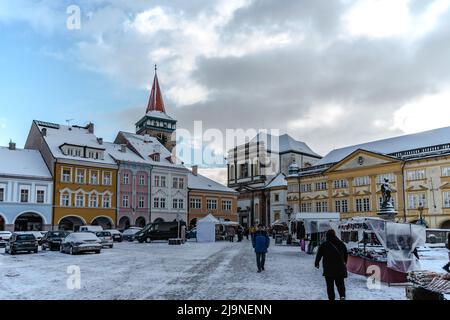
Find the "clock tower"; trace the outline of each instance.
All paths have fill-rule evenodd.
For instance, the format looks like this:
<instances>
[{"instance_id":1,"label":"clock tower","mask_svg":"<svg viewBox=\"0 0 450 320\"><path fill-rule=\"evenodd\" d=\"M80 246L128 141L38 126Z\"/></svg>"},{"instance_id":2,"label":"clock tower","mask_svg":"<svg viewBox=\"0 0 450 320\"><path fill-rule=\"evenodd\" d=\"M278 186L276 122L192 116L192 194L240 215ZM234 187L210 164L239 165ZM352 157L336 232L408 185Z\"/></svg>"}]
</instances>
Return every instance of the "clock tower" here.
<instances>
[{"instance_id":1,"label":"clock tower","mask_svg":"<svg viewBox=\"0 0 450 320\"><path fill-rule=\"evenodd\" d=\"M142 135L149 135L154 137L171 152L176 143L174 136L172 142L172 135L176 129L176 120L166 114L164 103L157 75L157 69L155 64L155 73L150 96L145 115L136 123L136 133Z\"/></svg>"}]
</instances>

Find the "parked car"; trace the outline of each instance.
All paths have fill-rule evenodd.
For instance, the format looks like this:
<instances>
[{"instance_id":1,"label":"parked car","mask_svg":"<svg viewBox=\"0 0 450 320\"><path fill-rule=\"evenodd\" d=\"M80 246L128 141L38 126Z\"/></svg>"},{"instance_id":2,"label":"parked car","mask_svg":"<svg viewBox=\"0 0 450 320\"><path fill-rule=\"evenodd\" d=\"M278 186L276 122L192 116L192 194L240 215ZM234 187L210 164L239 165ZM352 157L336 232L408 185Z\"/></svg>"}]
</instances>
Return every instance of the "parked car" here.
<instances>
[{"instance_id":1,"label":"parked car","mask_svg":"<svg viewBox=\"0 0 450 320\"><path fill-rule=\"evenodd\" d=\"M122 233L123 241L131 241L131 242L135 240L135 235L136 233L141 231L143 229L141 228L137 228L133 227L128 229L127 229Z\"/></svg>"},{"instance_id":2,"label":"parked car","mask_svg":"<svg viewBox=\"0 0 450 320\"><path fill-rule=\"evenodd\" d=\"M38 253L38 242L35 236L31 233L19 232L14 232L11 236L6 244L5 253L9 253L9 254L13 255L18 252L24 251Z\"/></svg>"},{"instance_id":3,"label":"parked car","mask_svg":"<svg viewBox=\"0 0 450 320\"><path fill-rule=\"evenodd\" d=\"M10 231L0 231L0 247L5 247L7 242L8 242L12 234Z\"/></svg>"},{"instance_id":4,"label":"parked car","mask_svg":"<svg viewBox=\"0 0 450 320\"><path fill-rule=\"evenodd\" d=\"M113 238L113 241L118 242L122 242L123 238L122 234L119 230L113 229L108 229L103 231L109 231L111 234Z\"/></svg>"},{"instance_id":5,"label":"parked car","mask_svg":"<svg viewBox=\"0 0 450 320\"><path fill-rule=\"evenodd\" d=\"M82 232L92 232L103 231L103 227L102 226L94 225L87 225L83 226L80 226L79 230L77 231Z\"/></svg>"},{"instance_id":6,"label":"parked car","mask_svg":"<svg viewBox=\"0 0 450 320\"><path fill-rule=\"evenodd\" d=\"M39 245L41 240L42 240L43 236L44 235L40 232L42 231L23 231L20 233L29 234L33 234L38 242Z\"/></svg>"},{"instance_id":7,"label":"parked car","mask_svg":"<svg viewBox=\"0 0 450 320\"><path fill-rule=\"evenodd\" d=\"M173 238L180 238L179 230L181 234L181 226L186 225L183 221L179 225L177 221L173 221L171 222L165 222L151 223L147 224L144 228L135 235L136 240L137 240L141 243L146 242L150 242L154 240L167 240Z\"/></svg>"},{"instance_id":8,"label":"parked car","mask_svg":"<svg viewBox=\"0 0 450 320\"><path fill-rule=\"evenodd\" d=\"M61 243L60 252L64 253L68 253L73 255L78 253L87 252L91 252L100 253L102 248L101 240L92 232L74 232L67 235Z\"/></svg>"},{"instance_id":9,"label":"parked car","mask_svg":"<svg viewBox=\"0 0 450 320\"><path fill-rule=\"evenodd\" d=\"M97 231L99 232L95 232L95 234L101 241L102 247L106 247L113 248L113 238L111 232L107 231Z\"/></svg>"},{"instance_id":10,"label":"parked car","mask_svg":"<svg viewBox=\"0 0 450 320\"><path fill-rule=\"evenodd\" d=\"M48 231L45 235L41 240L40 243L42 251L43 250L49 249L50 250L60 250L61 243L66 236L70 234L70 233L71 232L59 230L61 231Z\"/></svg>"}]
</instances>

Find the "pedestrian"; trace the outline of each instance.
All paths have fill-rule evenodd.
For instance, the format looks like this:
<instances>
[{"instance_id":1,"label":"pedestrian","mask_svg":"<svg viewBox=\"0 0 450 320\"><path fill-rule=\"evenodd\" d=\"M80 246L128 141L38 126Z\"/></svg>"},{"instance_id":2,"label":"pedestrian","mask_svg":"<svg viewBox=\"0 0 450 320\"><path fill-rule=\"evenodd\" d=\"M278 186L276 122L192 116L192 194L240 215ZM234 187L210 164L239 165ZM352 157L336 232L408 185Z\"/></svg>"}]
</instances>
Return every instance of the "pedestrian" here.
<instances>
[{"instance_id":1,"label":"pedestrian","mask_svg":"<svg viewBox=\"0 0 450 320\"><path fill-rule=\"evenodd\" d=\"M234 227L229 227L228 230L228 234L229 240L230 242L234 242L235 231Z\"/></svg>"},{"instance_id":2,"label":"pedestrian","mask_svg":"<svg viewBox=\"0 0 450 320\"><path fill-rule=\"evenodd\" d=\"M258 271L256 272L261 273L259 272L264 271L265 261L267 251L270 244L270 239L262 224L260 224L259 226L258 224L258 229L254 234L252 237L252 244L256 254L256 258Z\"/></svg>"},{"instance_id":3,"label":"pedestrian","mask_svg":"<svg viewBox=\"0 0 450 320\"><path fill-rule=\"evenodd\" d=\"M241 242L243 238L243 230L241 226L238 226L237 233L238 238L238 242Z\"/></svg>"},{"instance_id":4,"label":"pedestrian","mask_svg":"<svg viewBox=\"0 0 450 320\"><path fill-rule=\"evenodd\" d=\"M346 266L348 254L347 253L347 249L345 245L336 235L334 230L328 230L326 234L326 241L319 246L315 261L315 267L319 269L319 264L323 257L322 267L323 265L323 276L325 277L328 297L329 300L335 300L335 293L334 286L336 285L340 298L340 300L345 300L346 294L344 279L347 277L347 270Z\"/></svg>"},{"instance_id":5,"label":"pedestrian","mask_svg":"<svg viewBox=\"0 0 450 320\"><path fill-rule=\"evenodd\" d=\"M446 244L448 251L449 249L448 254L449 261L443 268L444 270L450 273L450 231L448 234L447 244Z\"/></svg>"},{"instance_id":6,"label":"pedestrian","mask_svg":"<svg viewBox=\"0 0 450 320\"><path fill-rule=\"evenodd\" d=\"M248 239L249 233L249 228L246 226L244 229L244 235L248 241L249 237Z\"/></svg>"}]
</instances>

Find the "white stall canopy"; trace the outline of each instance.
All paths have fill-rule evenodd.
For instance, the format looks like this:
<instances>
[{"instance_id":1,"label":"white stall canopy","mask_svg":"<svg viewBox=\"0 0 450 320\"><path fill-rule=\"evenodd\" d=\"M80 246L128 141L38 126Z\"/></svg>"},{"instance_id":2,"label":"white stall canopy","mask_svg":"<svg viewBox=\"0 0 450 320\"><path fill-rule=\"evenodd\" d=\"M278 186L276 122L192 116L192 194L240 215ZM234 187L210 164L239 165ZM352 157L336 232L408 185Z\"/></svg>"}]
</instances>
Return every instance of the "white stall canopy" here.
<instances>
[{"instance_id":1,"label":"white stall canopy","mask_svg":"<svg viewBox=\"0 0 450 320\"><path fill-rule=\"evenodd\" d=\"M208 214L207 216L197 221L196 230L197 243L198 242L215 242L215 227L217 224L221 224L221 222L211 214Z\"/></svg>"},{"instance_id":2,"label":"white stall canopy","mask_svg":"<svg viewBox=\"0 0 450 320\"><path fill-rule=\"evenodd\" d=\"M303 222L305 229L306 234L309 234L325 232L331 229L334 229L333 225L337 225L341 215L337 212L300 212L295 215L294 221Z\"/></svg>"}]
</instances>

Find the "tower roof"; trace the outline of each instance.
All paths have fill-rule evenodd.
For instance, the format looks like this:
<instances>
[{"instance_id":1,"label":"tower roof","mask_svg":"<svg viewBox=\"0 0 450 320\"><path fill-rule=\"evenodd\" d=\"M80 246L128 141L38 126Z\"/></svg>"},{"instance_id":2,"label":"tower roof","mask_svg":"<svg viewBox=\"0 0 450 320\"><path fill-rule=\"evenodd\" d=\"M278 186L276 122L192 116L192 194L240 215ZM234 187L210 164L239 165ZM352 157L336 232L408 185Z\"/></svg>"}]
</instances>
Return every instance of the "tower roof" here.
<instances>
[{"instance_id":1,"label":"tower roof","mask_svg":"<svg viewBox=\"0 0 450 320\"><path fill-rule=\"evenodd\" d=\"M156 70L156 64L155 66L155 74L152 87L150 96L146 112L157 111L164 113L165 113L165 109L161 91L159 84L159 83Z\"/></svg>"}]
</instances>

